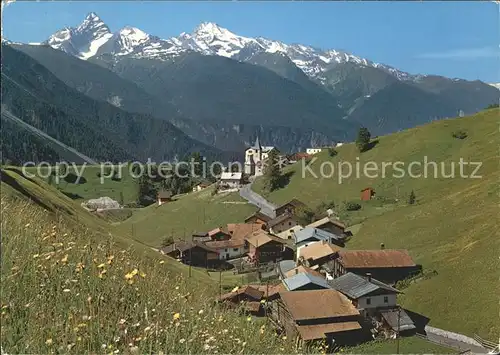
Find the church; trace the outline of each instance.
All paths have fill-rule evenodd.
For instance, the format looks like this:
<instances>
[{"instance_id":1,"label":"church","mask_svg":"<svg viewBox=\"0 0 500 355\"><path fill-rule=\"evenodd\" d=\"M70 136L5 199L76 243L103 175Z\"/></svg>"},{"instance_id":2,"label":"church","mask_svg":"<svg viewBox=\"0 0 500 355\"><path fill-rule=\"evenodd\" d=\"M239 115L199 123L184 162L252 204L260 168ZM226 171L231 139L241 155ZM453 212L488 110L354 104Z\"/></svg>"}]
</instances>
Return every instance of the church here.
<instances>
[{"instance_id":1,"label":"church","mask_svg":"<svg viewBox=\"0 0 500 355\"><path fill-rule=\"evenodd\" d=\"M264 161L268 158L269 154L273 151L279 152L276 147L270 146L261 146L258 137L257 137L254 145L248 148L245 153L245 174L252 176L261 176L263 173L264 165Z\"/></svg>"}]
</instances>

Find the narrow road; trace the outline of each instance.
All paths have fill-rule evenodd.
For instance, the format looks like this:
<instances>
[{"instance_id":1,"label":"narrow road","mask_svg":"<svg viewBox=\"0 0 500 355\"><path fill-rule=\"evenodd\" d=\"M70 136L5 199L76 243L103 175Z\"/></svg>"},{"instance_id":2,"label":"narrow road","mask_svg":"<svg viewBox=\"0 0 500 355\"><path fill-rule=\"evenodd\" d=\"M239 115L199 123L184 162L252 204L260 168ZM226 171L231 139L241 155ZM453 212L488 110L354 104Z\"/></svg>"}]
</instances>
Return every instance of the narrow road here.
<instances>
[{"instance_id":1,"label":"narrow road","mask_svg":"<svg viewBox=\"0 0 500 355\"><path fill-rule=\"evenodd\" d=\"M275 210L276 206L268 201L263 197L252 190L251 186L253 182L253 179L251 179L249 184L242 187L239 192L241 197L248 201L250 203L260 208L260 211L264 214L272 218L275 218Z\"/></svg>"},{"instance_id":2,"label":"narrow road","mask_svg":"<svg viewBox=\"0 0 500 355\"><path fill-rule=\"evenodd\" d=\"M487 354L488 350L483 347L477 342L473 339L464 335L456 333L445 331L441 329L427 326L425 328L425 338L431 342L439 344L443 344L455 349L461 352L468 351L477 354Z\"/></svg>"}]
</instances>

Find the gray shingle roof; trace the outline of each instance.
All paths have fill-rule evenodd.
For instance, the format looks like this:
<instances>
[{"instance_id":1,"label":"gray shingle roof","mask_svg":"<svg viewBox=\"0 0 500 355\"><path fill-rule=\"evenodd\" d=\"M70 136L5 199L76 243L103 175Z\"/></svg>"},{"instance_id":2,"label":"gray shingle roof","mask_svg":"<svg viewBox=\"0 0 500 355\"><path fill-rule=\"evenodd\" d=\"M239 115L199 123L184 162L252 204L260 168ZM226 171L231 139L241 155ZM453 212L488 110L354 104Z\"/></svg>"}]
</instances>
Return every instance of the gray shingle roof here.
<instances>
[{"instance_id":1,"label":"gray shingle roof","mask_svg":"<svg viewBox=\"0 0 500 355\"><path fill-rule=\"evenodd\" d=\"M314 284L323 288L326 289L332 288L328 284L325 279L312 275L308 273L298 273L298 274L288 278L284 279L283 282L288 291L292 291L307 285L310 284Z\"/></svg>"},{"instance_id":2,"label":"gray shingle roof","mask_svg":"<svg viewBox=\"0 0 500 355\"><path fill-rule=\"evenodd\" d=\"M271 228L278 224L283 222L290 218L294 218L294 215L290 213L284 213L277 217L268 221L267 224L269 228Z\"/></svg>"},{"instance_id":3,"label":"gray shingle roof","mask_svg":"<svg viewBox=\"0 0 500 355\"><path fill-rule=\"evenodd\" d=\"M283 260L278 263L278 267L279 271L283 274L285 274L296 267L296 265L295 261L291 260Z\"/></svg>"},{"instance_id":4,"label":"gray shingle roof","mask_svg":"<svg viewBox=\"0 0 500 355\"><path fill-rule=\"evenodd\" d=\"M398 323L399 323L399 331L411 330L416 328L415 324L409 316L405 311L405 310L401 308L399 318L399 322L398 321L398 308L384 311L380 311L382 316L391 327L394 331L398 331Z\"/></svg>"},{"instance_id":5,"label":"gray shingle roof","mask_svg":"<svg viewBox=\"0 0 500 355\"><path fill-rule=\"evenodd\" d=\"M328 283L332 288L341 292L346 295L352 299L357 299L372 292L379 290L383 290L389 293L399 293L398 290L384 283L372 278L370 282L365 278L350 272L335 279L328 281Z\"/></svg>"},{"instance_id":6,"label":"gray shingle roof","mask_svg":"<svg viewBox=\"0 0 500 355\"><path fill-rule=\"evenodd\" d=\"M322 241L320 240L330 241L333 239L342 241L343 237L334 234L317 228L310 227L306 227L299 231L295 232L295 243L297 244L309 240L313 240Z\"/></svg>"}]
</instances>

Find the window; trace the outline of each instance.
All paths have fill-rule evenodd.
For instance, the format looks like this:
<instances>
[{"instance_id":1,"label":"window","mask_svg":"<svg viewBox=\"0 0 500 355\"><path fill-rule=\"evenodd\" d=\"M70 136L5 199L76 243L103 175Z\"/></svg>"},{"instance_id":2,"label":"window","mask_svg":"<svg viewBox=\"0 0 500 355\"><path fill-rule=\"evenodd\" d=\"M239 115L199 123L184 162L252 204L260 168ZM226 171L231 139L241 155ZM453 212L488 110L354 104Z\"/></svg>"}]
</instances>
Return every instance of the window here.
<instances>
[{"instance_id":1,"label":"window","mask_svg":"<svg viewBox=\"0 0 500 355\"><path fill-rule=\"evenodd\" d=\"M239 249L237 248L233 248L233 251L237 252Z\"/></svg>"},{"instance_id":2,"label":"window","mask_svg":"<svg viewBox=\"0 0 500 355\"><path fill-rule=\"evenodd\" d=\"M293 225L292 224L291 220L290 222L289 220L289 226Z\"/></svg>"},{"instance_id":3,"label":"window","mask_svg":"<svg viewBox=\"0 0 500 355\"><path fill-rule=\"evenodd\" d=\"M223 250L226 252L229 250L227 248Z\"/></svg>"},{"instance_id":4,"label":"window","mask_svg":"<svg viewBox=\"0 0 500 355\"><path fill-rule=\"evenodd\" d=\"M384 303L388 303L388 296L384 296Z\"/></svg>"},{"instance_id":5,"label":"window","mask_svg":"<svg viewBox=\"0 0 500 355\"><path fill-rule=\"evenodd\" d=\"M366 299L366 304L369 305L371 304L371 299L369 298Z\"/></svg>"}]
</instances>

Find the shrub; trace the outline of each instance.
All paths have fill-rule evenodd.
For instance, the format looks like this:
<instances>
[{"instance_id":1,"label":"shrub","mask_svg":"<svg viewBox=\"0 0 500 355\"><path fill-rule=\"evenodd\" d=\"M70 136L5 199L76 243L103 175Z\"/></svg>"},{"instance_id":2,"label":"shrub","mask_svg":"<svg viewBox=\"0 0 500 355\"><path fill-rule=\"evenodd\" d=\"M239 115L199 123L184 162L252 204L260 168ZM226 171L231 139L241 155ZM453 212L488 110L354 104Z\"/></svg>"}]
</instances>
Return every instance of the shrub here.
<instances>
[{"instance_id":1,"label":"shrub","mask_svg":"<svg viewBox=\"0 0 500 355\"><path fill-rule=\"evenodd\" d=\"M416 196L413 190L412 190L409 196L408 203L408 204L412 205L416 203Z\"/></svg>"},{"instance_id":2,"label":"shrub","mask_svg":"<svg viewBox=\"0 0 500 355\"><path fill-rule=\"evenodd\" d=\"M454 131L452 134L453 137L459 139L465 139L467 137L467 133L465 131L461 130L456 130L458 131Z\"/></svg>"},{"instance_id":3,"label":"shrub","mask_svg":"<svg viewBox=\"0 0 500 355\"><path fill-rule=\"evenodd\" d=\"M371 137L371 134L367 128L363 127L362 126L359 130L358 135L356 141L356 147L357 145L359 151L362 152L366 151L368 149Z\"/></svg>"},{"instance_id":4,"label":"shrub","mask_svg":"<svg viewBox=\"0 0 500 355\"><path fill-rule=\"evenodd\" d=\"M361 205L359 203L350 201L349 202L345 202L344 207L347 211L356 211L361 209Z\"/></svg>"},{"instance_id":5,"label":"shrub","mask_svg":"<svg viewBox=\"0 0 500 355\"><path fill-rule=\"evenodd\" d=\"M295 211L295 215L299 224L303 225L307 225L313 222L315 217L315 212L310 209L306 207L301 207L303 208L299 208Z\"/></svg>"},{"instance_id":6,"label":"shrub","mask_svg":"<svg viewBox=\"0 0 500 355\"><path fill-rule=\"evenodd\" d=\"M333 157L337 155L339 153L332 147L330 148L328 148L328 153L330 157Z\"/></svg>"},{"instance_id":7,"label":"shrub","mask_svg":"<svg viewBox=\"0 0 500 355\"><path fill-rule=\"evenodd\" d=\"M67 183L76 184L84 184L88 181L82 176L77 176L77 175L73 173L69 173L64 179Z\"/></svg>"},{"instance_id":8,"label":"shrub","mask_svg":"<svg viewBox=\"0 0 500 355\"><path fill-rule=\"evenodd\" d=\"M172 236L168 236L166 237L162 240L161 247L165 247L173 243L174 243L174 238Z\"/></svg>"},{"instance_id":9,"label":"shrub","mask_svg":"<svg viewBox=\"0 0 500 355\"><path fill-rule=\"evenodd\" d=\"M117 172L115 172L112 177L111 179L114 181L120 181L123 179L119 176L121 175Z\"/></svg>"}]
</instances>

